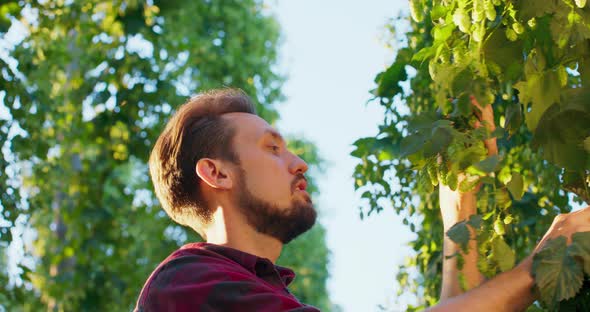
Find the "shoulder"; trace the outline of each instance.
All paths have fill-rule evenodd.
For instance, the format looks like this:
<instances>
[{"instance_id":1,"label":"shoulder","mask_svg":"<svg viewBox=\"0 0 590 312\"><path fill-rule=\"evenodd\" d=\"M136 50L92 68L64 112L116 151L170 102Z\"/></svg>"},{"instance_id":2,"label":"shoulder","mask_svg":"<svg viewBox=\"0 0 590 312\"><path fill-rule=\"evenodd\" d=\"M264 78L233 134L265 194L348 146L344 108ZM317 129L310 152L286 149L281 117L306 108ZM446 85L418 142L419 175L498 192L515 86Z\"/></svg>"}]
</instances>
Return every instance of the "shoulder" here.
<instances>
[{"instance_id":1,"label":"shoulder","mask_svg":"<svg viewBox=\"0 0 590 312\"><path fill-rule=\"evenodd\" d=\"M216 280L224 280L237 278L241 279L254 275L236 262L217 253L206 249L198 248L186 248L186 246L181 249L177 250L161 263L161 265L157 268L151 283L151 288L173 287L176 285L183 285L187 283L196 284L203 282L211 283Z\"/></svg>"},{"instance_id":2,"label":"shoulder","mask_svg":"<svg viewBox=\"0 0 590 312\"><path fill-rule=\"evenodd\" d=\"M146 284L138 302L138 311L281 311L305 307L288 293L282 293L257 277L255 273L240 264L240 259L232 259L231 254L227 257L211 250L195 248L187 248L183 247L172 254L156 269Z\"/></svg>"},{"instance_id":3,"label":"shoulder","mask_svg":"<svg viewBox=\"0 0 590 312\"><path fill-rule=\"evenodd\" d=\"M221 284L227 281L238 281L251 279L253 274L236 262L215 252L203 248L199 248L199 244L191 244L183 247L174 252L158 265L146 282L138 299L138 306L141 307L145 305L149 306L170 301L178 302L184 300L190 300L195 303L200 301Z\"/></svg>"}]
</instances>

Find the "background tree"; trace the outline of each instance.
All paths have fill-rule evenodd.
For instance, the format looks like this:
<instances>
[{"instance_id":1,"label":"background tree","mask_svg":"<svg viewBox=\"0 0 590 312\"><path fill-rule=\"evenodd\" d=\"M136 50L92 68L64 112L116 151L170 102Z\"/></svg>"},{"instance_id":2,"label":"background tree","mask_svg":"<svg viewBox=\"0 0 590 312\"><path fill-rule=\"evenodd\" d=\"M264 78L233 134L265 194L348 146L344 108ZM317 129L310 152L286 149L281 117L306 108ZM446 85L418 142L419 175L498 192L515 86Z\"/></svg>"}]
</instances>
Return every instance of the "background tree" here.
<instances>
[{"instance_id":1,"label":"background tree","mask_svg":"<svg viewBox=\"0 0 590 312\"><path fill-rule=\"evenodd\" d=\"M418 305L411 310L435 304L440 294L443 234L438 202L438 182L448 185L453 189L470 190L480 183L484 186L478 195L478 216L457 224L446 235L465 247L470 239L478 239L479 270L489 278L508 269L530 252L557 214L570 211L573 203L590 202L590 103L588 93L590 54L590 9L585 1L561 0L539 1L523 0L410 0L411 17L397 19L390 24L398 47L394 63L374 78L378 86L372 92L380 105L385 108L385 115L377 136L359 139L352 154L360 159L354 174L356 187L369 204L361 209L361 217L381 210L390 204L417 237L410 244L416 253L399 272L400 293L416 293ZM545 309L568 308L575 304L580 310L588 303L587 286L581 287L590 259L580 248L588 243L588 237L578 236L572 248L560 248L566 244L557 241L535 260L534 270ZM475 112L471 103L472 97L483 105L493 105L497 130L490 134L484 127L474 130ZM497 136L500 155L488 157L481 140ZM468 179L458 184L458 172L466 172ZM538 260L552 258L555 266L549 267ZM468 226L477 229L477 237L469 237ZM579 297L565 302L579 292Z\"/></svg>"},{"instance_id":2,"label":"background tree","mask_svg":"<svg viewBox=\"0 0 590 312\"><path fill-rule=\"evenodd\" d=\"M161 209L152 191L146 164L150 149L171 113L191 95L201 90L228 85L241 88L252 97L261 116L273 124L279 117L274 105L283 98L280 89L283 79L275 69L279 27L274 17L259 0L237 1L69 1L3 1L0 5L0 36L8 55L0 56L0 96L3 113L0 118L0 143L3 155L0 159L1 219L0 226L0 263L5 263L5 250L9 244L33 245L20 257L17 272L8 272L3 264L0 276L0 305L10 310L96 311L123 311L132 308L145 279L160 261L183 243L200 239L195 233L171 222ZM312 246L316 253L305 259L294 257L283 260L302 273L293 286L294 293L307 303L329 310L331 306L326 289L328 251L325 245L324 228L318 226L286 248L285 253L294 255L301 246ZM313 143L294 137L290 143L315 168L321 164ZM16 283L3 283L16 273ZM33 236L30 243L23 235Z\"/></svg>"}]
</instances>

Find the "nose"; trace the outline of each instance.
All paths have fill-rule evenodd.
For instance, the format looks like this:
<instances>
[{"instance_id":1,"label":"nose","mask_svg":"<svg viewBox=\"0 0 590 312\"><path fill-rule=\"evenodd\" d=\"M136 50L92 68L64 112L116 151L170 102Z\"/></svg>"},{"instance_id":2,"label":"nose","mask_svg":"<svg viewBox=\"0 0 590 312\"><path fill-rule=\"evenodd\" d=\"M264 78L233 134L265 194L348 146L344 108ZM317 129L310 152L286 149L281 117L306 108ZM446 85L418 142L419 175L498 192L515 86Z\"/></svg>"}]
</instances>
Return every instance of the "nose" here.
<instances>
[{"instance_id":1,"label":"nose","mask_svg":"<svg viewBox=\"0 0 590 312\"><path fill-rule=\"evenodd\" d=\"M290 165L289 168L290 173L294 175L299 174L297 173L303 174L308 170L308 166L306 162L298 156L294 154L292 154L293 158L293 160Z\"/></svg>"}]
</instances>

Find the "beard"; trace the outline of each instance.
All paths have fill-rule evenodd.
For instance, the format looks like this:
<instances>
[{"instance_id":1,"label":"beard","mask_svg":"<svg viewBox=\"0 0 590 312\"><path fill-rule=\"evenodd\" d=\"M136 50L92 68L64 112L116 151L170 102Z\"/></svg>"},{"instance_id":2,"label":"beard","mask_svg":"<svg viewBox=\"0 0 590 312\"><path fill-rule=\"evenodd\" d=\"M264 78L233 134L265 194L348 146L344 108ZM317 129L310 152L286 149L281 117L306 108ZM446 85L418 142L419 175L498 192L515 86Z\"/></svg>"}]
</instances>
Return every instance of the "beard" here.
<instances>
[{"instance_id":1,"label":"beard","mask_svg":"<svg viewBox=\"0 0 590 312\"><path fill-rule=\"evenodd\" d=\"M305 200L294 199L289 207L280 207L272 203L257 197L249 190L246 184L246 173L241 169L238 184L242 186L237 195L238 207L245 216L247 221L257 232L271 236L286 244L307 231L315 224L317 215L310 198L306 196ZM304 178L301 173L294 180L292 184L292 191L294 189L295 183Z\"/></svg>"}]
</instances>

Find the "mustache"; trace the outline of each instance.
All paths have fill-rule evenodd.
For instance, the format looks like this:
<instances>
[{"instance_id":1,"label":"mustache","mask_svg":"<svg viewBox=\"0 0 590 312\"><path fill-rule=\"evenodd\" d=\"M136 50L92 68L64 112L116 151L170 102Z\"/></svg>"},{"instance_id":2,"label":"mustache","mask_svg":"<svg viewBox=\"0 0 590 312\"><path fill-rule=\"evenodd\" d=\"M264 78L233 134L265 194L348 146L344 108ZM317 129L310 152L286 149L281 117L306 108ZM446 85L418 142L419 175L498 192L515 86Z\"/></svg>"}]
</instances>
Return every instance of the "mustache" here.
<instances>
[{"instance_id":1,"label":"mustache","mask_svg":"<svg viewBox=\"0 0 590 312\"><path fill-rule=\"evenodd\" d=\"M307 178L301 173L297 173L295 178L293 180L291 184L291 189L294 190L296 186L296 184L303 180L306 182L307 182Z\"/></svg>"}]
</instances>

